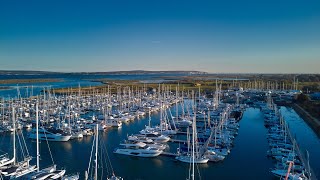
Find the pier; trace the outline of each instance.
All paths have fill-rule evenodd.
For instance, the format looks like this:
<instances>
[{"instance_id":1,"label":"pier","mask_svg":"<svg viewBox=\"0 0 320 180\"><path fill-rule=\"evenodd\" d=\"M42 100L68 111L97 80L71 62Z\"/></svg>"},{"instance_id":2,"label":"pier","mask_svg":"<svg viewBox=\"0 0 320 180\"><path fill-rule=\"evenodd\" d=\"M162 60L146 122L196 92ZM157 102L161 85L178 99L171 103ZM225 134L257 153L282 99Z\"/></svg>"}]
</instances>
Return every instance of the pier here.
<instances>
[{"instance_id":1,"label":"pier","mask_svg":"<svg viewBox=\"0 0 320 180\"><path fill-rule=\"evenodd\" d=\"M290 139L289 144L293 146L290 148L286 147L282 148L294 154L294 158L283 153L281 149L279 153L277 149L269 154L275 158L279 161L275 156L282 156L282 160L281 164L285 159L286 163L290 162L290 164L287 168L284 164L284 168L288 170L287 174L286 172L287 177L292 174L292 177L297 176L302 177L306 177L310 180L317 180L316 175L312 169L309 162L309 155L307 155L307 159L302 152L295 138L292 134L289 127L288 121L281 115L281 111L278 109L277 105L273 103L270 96L267 96L267 105L262 110L265 114L265 125L268 129L269 134L268 141L270 140L274 141L275 144L283 142L287 143L287 139ZM292 168L292 164L295 163L295 159L300 160L302 165L302 169L297 169L303 172L301 173L294 172L294 168ZM274 150L274 144L271 150ZM274 168L279 170L279 167ZM271 172L274 173L274 171Z\"/></svg>"},{"instance_id":2,"label":"pier","mask_svg":"<svg viewBox=\"0 0 320 180\"><path fill-rule=\"evenodd\" d=\"M187 140L171 139L170 138L169 142L180 143L187 143Z\"/></svg>"},{"instance_id":3,"label":"pier","mask_svg":"<svg viewBox=\"0 0 320 180\"><path fill-rule=\"evenodd\" d=\"M309 163L308 160L301 151L301 150L298 144L292 135L292 134L289 129L287 122L286 124L287 128L287 132L289 137L291 141L291 142L295 142L293 143L295 151L299 157L301 161L307 170L310 174L309 173L310 177L310 180L317 180L317 177L316 177L314 172Z\"/></svg>"},{"instance_id":4,"label":"pier","mask_svg":"<svg viewBox=\"0 0 320 180\"><path fill-rule=\"evenodd\" d=\"M177 131L177 134L180 134L187 135L187 132L181 131ZM192 132L189 133L192 134Z\"/></svg>"}]
</instances>

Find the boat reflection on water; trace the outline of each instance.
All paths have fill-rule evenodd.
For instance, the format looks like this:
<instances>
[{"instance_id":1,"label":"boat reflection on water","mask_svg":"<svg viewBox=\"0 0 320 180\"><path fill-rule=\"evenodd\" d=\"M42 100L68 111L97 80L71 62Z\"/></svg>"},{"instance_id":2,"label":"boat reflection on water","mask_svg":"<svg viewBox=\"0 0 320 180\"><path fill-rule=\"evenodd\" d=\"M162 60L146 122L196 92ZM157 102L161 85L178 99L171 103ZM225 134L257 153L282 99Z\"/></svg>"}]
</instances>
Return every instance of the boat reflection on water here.
<instances>
[{"instance_id":1,"label":"boat reflection on water","mask_svg":"<svg viewBox=\"0 0 320 180\"><path fill-rule=\"evenodd\" d=\"M122 133L122 127L118 127L117 130L117 132L120 136Z\"/></svg>"},{"instance_id":2,"label":"boat reflection on water","mask_svg":"<svg viewBox=\"0 0 320 180\"><path fill-rule=\"evenodd\" d=\"M86 136L82 138L82 142L84 142L86 144L90 144L92 141L92 137L90 136ZM81 141L81 140L80 139L80 141Z\"/></svg>"},{"instance_id":3,"label":"boat reflection on water","mask_svg":"<svg viewBox=\"0 0 320 180\"><path fill-rule=\"evenodd\" d=\"M152 158L152 161L156 167L163 167L164 165L164 163L162 159L160 159Z\"/></svg>"},{"instance_id":4,"label":"boat reflection on water","mask_svg":"<svg viewBox=\"0 0 320 180\"><path fill-rule=\"evenodd\" d=\"M67 151L71 151L72 149L72 144L69 142L63 142L65 143L60 143L63 149Z\"/></svg>"}]
</instances>

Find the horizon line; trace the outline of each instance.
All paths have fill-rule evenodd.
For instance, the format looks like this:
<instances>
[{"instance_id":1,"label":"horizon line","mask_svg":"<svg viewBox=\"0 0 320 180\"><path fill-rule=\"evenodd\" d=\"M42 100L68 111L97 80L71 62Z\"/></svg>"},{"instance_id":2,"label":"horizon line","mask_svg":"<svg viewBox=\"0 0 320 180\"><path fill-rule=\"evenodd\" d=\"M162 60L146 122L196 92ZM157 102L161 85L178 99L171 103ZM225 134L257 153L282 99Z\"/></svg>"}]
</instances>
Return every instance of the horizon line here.
<instances>
[{"instance_id":1,"label":"horizon line","mask_svg":"<svg viewBox=\"0 0 320 180\"><path fill-rule=\"evenodd\" d=\"M265 72L211 72L196 70L128 70L108 71L58 71L38 70L1 70L0 68L0 72L29 72L56 73L112 73L131 72L187 72L185 73L189 72L190 73L195 72L209 75L212 74L271 74L282 74L286 75L299 74L320 74L320 73L316 73L312 72L313 73L303 72L271 72L273 73L267 72L269 73Z\"/></svg>"}]
</instances>

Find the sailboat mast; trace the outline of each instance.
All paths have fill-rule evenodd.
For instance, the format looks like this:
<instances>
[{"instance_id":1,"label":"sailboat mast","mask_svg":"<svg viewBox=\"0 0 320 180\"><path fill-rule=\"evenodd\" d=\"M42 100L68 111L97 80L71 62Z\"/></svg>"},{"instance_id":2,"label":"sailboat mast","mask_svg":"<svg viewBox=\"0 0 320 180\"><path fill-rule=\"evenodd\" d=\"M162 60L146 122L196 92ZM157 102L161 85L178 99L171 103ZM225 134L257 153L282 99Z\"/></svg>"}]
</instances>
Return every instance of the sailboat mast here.
<instances>
[{"instance_id":1,"label":"sailboat mast","mask_svg":"<svg viewBox=\"0 0 320 180\"><path fill-rule=\"evenodd\" d=\"M14 165L16 165L16 144L15 140L16 141L15 137L16 133L16 129L15 114L15 110L13 104L12 105L12 112L13 128L13 151Z\"/></svg>"},{"instance_id":2,"label":"sailboat mast","mask_svg":"<svg viewBox=\"0 0 320 180\"><path fill-rule=\"evenodd\" d=\"M162 101L160 98L160 106L161 104L160 109L160 131L162 135L163 123L163 113L162 115L163 111L162 109L163 107Z\"/></svg>"},{"instance_id":3,"label":"sailboat mast","mask_svg":"<svg viewBox=\"0 0 320 180\"><path fill-rule=\"evenodd\" d=\"M39 151L39 137L38 130L39 126L38 128L39 124L37 123L39 123L38 110L38 103L36 103L36 137L37 135L36 141L37 147L36 145L37 153L37 172L39 172L39 160L40 156Z\"/></svg>"},{"instance_id":4,"label":"sailboat mast","mask_svg":"<svg viewBox=\"0 0 320 180\"><path fill-rule=\"evenodd\" d=\"M176 120L178 120L178 102L179 96L178 91L178 87L176 87L176 104L175 102L176 108Z\"/></svg>"},{"instance_id":5,"label":"sailboat mast","mask_svg":"<svg viewBox=\"0 0 320 180\"><path fill-rule=\"evenodd\" d=\"M192 175L192 180L194 180L195 173L194 175L195 169L195 129L196 115L196 111L195 113L196 109L195 104L194 102L193 107L194 105L193 109L194 117L193 115L192 131L192 173L191 177ZM193 99L194 97L194 91L193 93Z\"/></svg>"},{"instance_id":6,"label":"sailboat mast","mask_svg":"<svg viewBox=\"0 0 320 180\"><path fill-rule=\"evenodd\" d=\"M149 107L149 115L148 113L149 117L149 124L148 124L150 128L151 126L151 107Z\"/></svg>"},{"instance_id":7,"label":"sailboat mast","mask_svg":"<svg viewBox=\"0 0 320 180\"><path fill-rule=\"evenodd\" d=\"M95 160L95 180L99 179L98 178L98 129L99 131L98 127L98 123L96 126L96 145Z\"/></svg>"},{"instance_id":8,"label":"sailboat mast","mask_svg":"<svg viewBox=\"0 0 320 180\"><path fill-rule=\"evenodd\" d=\"M192 173L191 177L192 175L192 180L194 180L195 173L194 175L195 169L195 116L193 117L193 121L192 136Z\"/></svg>"}]
</instances>

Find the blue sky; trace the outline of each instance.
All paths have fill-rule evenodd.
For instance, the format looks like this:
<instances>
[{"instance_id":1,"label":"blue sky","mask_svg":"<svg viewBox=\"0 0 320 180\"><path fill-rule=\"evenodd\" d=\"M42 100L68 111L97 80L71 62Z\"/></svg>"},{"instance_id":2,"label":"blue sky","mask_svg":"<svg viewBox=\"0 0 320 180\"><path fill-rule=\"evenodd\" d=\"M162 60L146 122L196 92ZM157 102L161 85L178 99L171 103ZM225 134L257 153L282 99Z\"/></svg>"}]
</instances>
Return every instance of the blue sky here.
<instances>
[{"instance_id":1,"label":"blue sky","mask_svg":"<svg viewBox=\"0 0 320 180\"><path fill-rule=\"evenodd\" d=\"M199 1L133 0L127 1L119 0L111 1L103 0L99 1L77 0L35 0L5 1L0 1L0 70L44 70L70 72L134 70L197 70L209 72L246 73L262 72L273 73L320 73L320 1L284 0L258 0Z\"/></svg>"}]
</instances>

